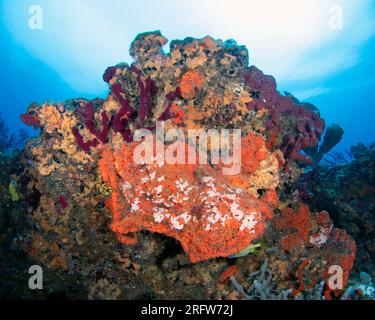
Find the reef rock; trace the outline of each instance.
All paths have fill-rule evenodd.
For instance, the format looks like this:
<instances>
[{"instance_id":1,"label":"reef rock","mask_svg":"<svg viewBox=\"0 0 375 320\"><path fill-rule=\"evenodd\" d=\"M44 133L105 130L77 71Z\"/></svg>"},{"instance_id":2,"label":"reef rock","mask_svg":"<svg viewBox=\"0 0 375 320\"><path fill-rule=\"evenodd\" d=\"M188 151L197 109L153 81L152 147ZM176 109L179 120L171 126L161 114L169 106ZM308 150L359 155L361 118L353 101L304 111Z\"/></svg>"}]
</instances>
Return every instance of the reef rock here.
<instances>
[{"instance_id":1,"label":"reef rock","mask_svg":"<svg viewBox=\"0 0 375 320\"><path fill-rule=\"evenodd\" d=\"M355 159L349 163L332 167L325 170L321 170L315 180L314 196L311 201L311 205L319 210L323 208L329 211L334 222L337 226L343 228L356 240L358 247L358 258L357 256L358 271L365 270L371 273L374 269L375 263L375 227L374 223L375 205L375 145L373 144L368 148L362 145L352 148Z\"/></svg>"}]
</instances>

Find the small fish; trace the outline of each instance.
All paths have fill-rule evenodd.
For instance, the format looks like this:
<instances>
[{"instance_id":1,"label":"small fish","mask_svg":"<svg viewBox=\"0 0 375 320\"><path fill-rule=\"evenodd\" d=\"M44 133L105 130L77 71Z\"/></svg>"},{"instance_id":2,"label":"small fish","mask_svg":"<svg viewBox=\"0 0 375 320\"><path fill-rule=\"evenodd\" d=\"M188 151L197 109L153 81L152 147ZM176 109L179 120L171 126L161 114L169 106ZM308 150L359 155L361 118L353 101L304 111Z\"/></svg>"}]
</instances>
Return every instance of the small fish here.
<instances>
[{"instance_id":1,"label":"small fish","mask_svg":"<svg viewBox=\"0 0 375 320\"><path fill-rule=\"evenodd\" d=\"M257 252L256 251L256 249L262 247L262 243L261 242L256 244L251 244L247 247L236 254L234 254L227 257L232 259L236 258L243 257L251 253Z\"/></svg>"}]
</instances>

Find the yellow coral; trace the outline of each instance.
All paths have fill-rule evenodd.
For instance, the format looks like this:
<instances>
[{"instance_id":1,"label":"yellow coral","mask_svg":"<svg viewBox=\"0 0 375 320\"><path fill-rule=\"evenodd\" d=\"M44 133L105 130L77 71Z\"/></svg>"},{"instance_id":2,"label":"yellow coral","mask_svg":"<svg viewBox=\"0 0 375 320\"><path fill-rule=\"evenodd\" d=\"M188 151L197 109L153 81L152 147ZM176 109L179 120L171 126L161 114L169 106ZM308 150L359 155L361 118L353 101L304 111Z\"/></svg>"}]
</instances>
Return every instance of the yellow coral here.
<instances>
[{"instance_id":1,"label":"yellow coral","mask_svg":"<svg viewBox=\"0 0 375 320\"><path fill-rule=\"evenodd\" d=\"M43 104L39 111L39 120L40 124L44 129L46 132L51 133L58 128L59 125L61 121L61 114L59 110L53 105Z\"/></svg>"}]
</instances>

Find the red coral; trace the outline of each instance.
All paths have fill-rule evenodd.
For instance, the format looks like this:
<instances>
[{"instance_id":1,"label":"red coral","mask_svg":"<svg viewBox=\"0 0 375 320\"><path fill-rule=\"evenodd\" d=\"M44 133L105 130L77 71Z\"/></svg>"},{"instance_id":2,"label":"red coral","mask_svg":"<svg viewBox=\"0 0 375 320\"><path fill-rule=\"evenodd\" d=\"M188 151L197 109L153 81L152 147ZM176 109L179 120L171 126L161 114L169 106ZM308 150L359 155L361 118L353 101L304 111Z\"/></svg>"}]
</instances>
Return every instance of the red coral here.
<instances>
[{"instance_id":1,"label":"red coral","mask_svg":"<svg viewBox=\"0 0 375 320\"><path fill-rule=\"evenodd\" d=\"M354 263L356 251L356 244L344 230L333 228L332 222L327 211L314 213L310 213L309 209L305 204L301 204L297 212L290 208L283 210L280 218L276 219L276 229L281 232L285 233L281 244L284 250L290 253L293 259L298 259L302 256L304 260L298 269L297 273L300 285L299 289L295 289L295 294L304 290L307 288L303 282L301 274L309 262L314 265L315 274L317 278L326 280L327 286L330 275L328 273L331 266L338 266L342 268L343 272L343 289L348 283L349 275ZM325 293L326 298L330 298L333 292L337 297L342 291L328 288ZM314 279L313 283L317 283Z\"/></svg>"},{"instance_id":2,"label":"red coral","mask_svg":"<svg viewBox=\"0 0 375 320\"><path fill-rule=\"evenodd\" d=\"M181 96L185 99L191 99L195 97L197 91L201 90L201 89L203 85L204 78L198 71L194 70L189 70L182 76L180 80Z\"/></svg>"},{"instance_id":3,"label":"red coral","mask_svg":"<svg viewBox=\"0 0 375 320\"><path fill-rule=\"evenodd\" d=\"M289 251L309 241L309 237L311 225L310 218L310 212L308 206L304 204L300 204L298 211L294 211L292 208L288 208L284 209L281 213L281 217L276 220L276 228L279 230L287 230L287 234L283 239L283 246L284 250Z\"/></svg>"},{"instance_id":4,"label":"red coral","mask_svg":"<svg viewBox=\"0 0 375 320\"><path fill-rule=\"evenodd\" d=\"M134 151L139 143L133 143L129 145L123 145L120 150L105 149L99 164L99 169L104 180L111 186L112 194L107 204L113 213L112 229L118 234L120 241L132 245L136 240L132 234L145 229L154 232L161 233L179 240L192 262L195 262L217 257L224 257L237 253L249 245L252 241L260 238L264 232L266 220L271 218L277 201L275 190L268 190L262 197L256 198L244 190L237 189L233 183L216 168L206 165L165 164L160 166L156 164L144 165L138 165L134 163L133 158ZM256 150L256 157L248 157L246 173L239 177L237 182L248 179L247 173L257 168L252 162L259 163L263 157L264 140L258 140L253 134L243 141L243 149L255 150L251 147L247 148L249 141L263 142ZM182 147L187 148L187 144Z\"/></svg>"},{"instance_id":5,"label":"red coral","mask_svg":"<svg viewBox=\"0 0 375 320\"><path fill-rule=\"evenodd\" d=\"M33 126L35 129L39 127L40 127L39 122L39 120L37 114L32 115L29 113L25 113L20 116L21 121L25 124L29 126Z\"/></svg>"},{"instance_id":6,"label":"red coral","mask_svg":"<svg viewBox=\"0 0 375 320\"><path fill-rule=\"evenodd\" d=\"M293 289L292 294L293 295L295 296L304 291L307 289L311 289L316 285L317 281L316 278L309 282L311 283L308 285L306 285L304 278L304 272L307 267L309 264L310 263L308 259L304 259L298 267L297 271L298 287Z\"/></svg>"},{"instance_id":7,"label":"red coral","mask_svg":"<svg viewBox=\"0 0 375 320\"><path fill-rule=\"evenodd\" d=\"M219 283L223 283L229 279L231 277L235 275L238 271L238 269L236 265L232 265L223 271L218 280Z\"/></svg>"},{"instance_id":8,"label":"red coral","mask_svg":"<svg viewBox=\"0 0 375 320\"><path fill-rule=\"evenodd\" d=\"M356 245L354 240L352 240L345 230L334 228L330 234L330 237L327 244L322 252L322 256L326 259L327 263L325 270L326 277L329 278L329 270L331 266L338 266L342 268L343 274L343 290L346 286L349 280L349 276L354 264L356 253ZM330 300L332 292L336 297L343 293L342 289L332 289L328 287L325 293L325 298Z\"/></svg>"},{"instance_id":9,"label":"red coral","mask_svg":"<svg viewBox=\"0 0 375 320\"><path fill-rule=\"evenodd\" d=\"M61 195L59 198L59 201L62 209L66 209L68 207L68 203L65 197Z\"/></svg>"}]
</instances>

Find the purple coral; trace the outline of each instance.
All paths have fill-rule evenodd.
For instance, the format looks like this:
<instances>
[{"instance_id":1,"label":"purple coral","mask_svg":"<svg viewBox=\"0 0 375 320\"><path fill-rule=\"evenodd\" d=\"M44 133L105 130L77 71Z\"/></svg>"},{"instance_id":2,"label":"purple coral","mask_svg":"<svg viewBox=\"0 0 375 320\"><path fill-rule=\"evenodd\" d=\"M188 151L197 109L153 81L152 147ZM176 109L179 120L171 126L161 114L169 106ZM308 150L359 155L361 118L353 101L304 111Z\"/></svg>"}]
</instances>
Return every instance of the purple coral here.
<instances>
[{"instance_id":1,"label":"purple coral","mask_svg":"<svg viewBox=\"0 0 375 320\"><path fill-rule=\"evenodd\" d=\"M109 67L105 70L105 71L103 75L103 80L108 83L110 82L110 81L116 73L116 70L117 68L113 66Z\"/></svg>"},{"instance_id":2,"label":"purple coral","mask_svg":"<svg viewBox=\"0 0 375 320\"><path fill-rule=\"evenodd\" d=\"M90 102L85 105L85 107L81 107L78 111L83 117L87 128L90 132L92 134L102 143L105 144L107 141L107 137L109 133L110 129L110 121L106 113L106 112L103 111L101 115L102 119L102 129L100 130L95 128L95 113L94 106L92 102Z\"/></svg>"},{"instance_id":3,"label":"purple coral","mask_svg":"<svg viewBox=\"0 0 375 320\"><path fill-rule=\"evenodd\" d=\"M139 70L133 66L132 65L132 70L137 76L137 83L139 87L140 91L140 101L139 116L138 116L140 121L145 121L146 117L150 116L151 111L152 107L152 98L157 95L158 89L155 82L150 77L150 76L147 77L145 85L143 83L140 70Z\"/></svg>"},{"instance_id":4,"label":"purple coral","mask_svg":"<svg viewBox=\"0 0 375 320\"><path fill-rule=\"evenodd\" d=\"M129 115L134 114L132 113L130 105L129 100L124 100L124 102L117 114L113 117L112 125L115 132L120 133L122 134L124 141L128 142L132 142L133 140L131 135L131 131L128 127L128 119Z\"/></svg>"},{"instance_id":5,"label":"purple coral","mask_svg":"<svg viewBox=\"0 0 375 320\"><path fill-rule=\"evenodd\" d=\"M276 80L271 76L264 75L260 70L253 66L244 75L246 83L252 91L253 99L247 106L249 110L256 110L267 109L269 116L265 123L267 131L274 132L278 134L284 130L282 126L282 118L286 119L293 118L293 121L288 121L292 126L282 142L281 148L286 159L292 160L306 164L311 164L312 160L309 156L303 155L300 151L314 147L318 144L319 140L325 129L325 124L318 113L311 109L310 105L300 103L297 99L290 95L286 96L281 95L276 89Z\"/></svg>"},{"instance_id":6,"label":"purple coral","mask_svg":"<svg viewBox=\"0 0 375 320\"><path fill-rule=\"evenodd\" d=\"M78 109L78 113L82 116L86 127L95 138L85 142L77 127L72 128L72 132L76 139L77 143L84 151L89 152L91 147L96 147L100 143L104 144L107 143L109 133L112 125L114 132L121 134L125 142L129 143L133 141L132 132L129 126L129 121L138 119L139 123L134 127L139 128L141 123L152 116L153 100L159 91L154 80L149 76L143 82L141 70L132 65L131 70L136 76L136 80L140 91L139 98L139 106L138 111L130 105L130 100L125 98L121 83L117 82L112 84L110 89L113 96L119 104L120 108L116 114L110 119L105 111L101 113L102 122L100 130L96 128L95 113L93 102L88 102L85 106ZM164 121L174 117L174 115L171 109L173 102L180 94L180 89L178 86L175 91L167 94L166 98L169 104L159 118L158 121ZM116 72L117 67L108 67L103 76L104 81L108 82L112 79ZM148 129L153 130L156 126L149 126Z\"/></svg>"},{"instance_id":7,"label":"purple coral","mask_svg":"<svg viewBox=\"0 0 375 320\"><path fill-rule=\"evenodd\" d=\"M158 119L158 121L165 121L174 117L174 115L171 111L172 105L174 100L180 95L181 91L179 87L178 86L174 92L172 92L168 93L166 97L168 102L167 108L165 109Z\"/></svg>"},{"instance_id":8,"label":"purple coral","mask_svg":"<svg viewBox=\"0 0 375 320\"><path fill-rule=\"evenodd\" d=\"M96 147L98 145L98 141L95 138L86 142L85 143L83 137L80 133L78 128L77 127L73 127L72 130L72 132L75 138L78 145L82 150L86 152L90 152L90 148L92 147Z\"/></svg>"},{"instance_id":9,"label":"purple coral","mask_svg":"<svg viewBox=\"0 0 375 320\"><path fill-rule=\"evenodd\" d=\"M85 142L77 127L73 127L72 131L76 139L77 143L84 151L89 152L90 147L96 147L99 141L103 144L107 143L108 136L112 122L112 127L114 131L121 134L125 142L129 143L133 141L132 133L129 127L129 119L134 119L137 113L135 109L130 105L130 101L124 97L125 94L120 83L115 83L111 85L111 91L116 100L120 104L120 108L117 113L110 119L104 110L101 115L102 119L102 129L100 130L95 127L95 110L92 102L87 103L85 107L81 107L78 111L83 118L86 127L96 138ZM144 84L141 77L141 72L133 66L132 70L137 76L137 81L140 91L140 97L139 120L143 121L150 115L152 108L152 100L154 96L156 96L158 89L154 81L149 76L146 80L146 83ZM104 81L109 82L116 72L116 67L108 67L103 76Z\"/></svg>"},{"instance_id":10,"label":"purple coral","mask_svg":"<svg viewBox=\"0 0 375 320\"><path fill-rule=\"evenodd\" d=\"M108 136L110 129L110 121L105 111L103 111L101 115L102 119L102 129L100 130L95 127L95 113L94 106L92 102L88 102L85 106L78 109L78 113L83 117L85 125L89 132L97 138L84 142L83 136L80 133L78 127L73 127L72 132L76 139L76 141L79 147L86 152L89 152L91 147L95 147L99 144L99 140L103 144L107 143Z\"/></svg>"}]
</instances>

